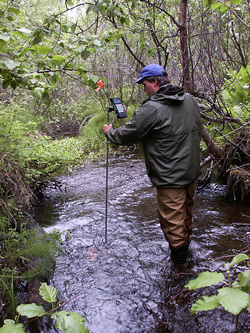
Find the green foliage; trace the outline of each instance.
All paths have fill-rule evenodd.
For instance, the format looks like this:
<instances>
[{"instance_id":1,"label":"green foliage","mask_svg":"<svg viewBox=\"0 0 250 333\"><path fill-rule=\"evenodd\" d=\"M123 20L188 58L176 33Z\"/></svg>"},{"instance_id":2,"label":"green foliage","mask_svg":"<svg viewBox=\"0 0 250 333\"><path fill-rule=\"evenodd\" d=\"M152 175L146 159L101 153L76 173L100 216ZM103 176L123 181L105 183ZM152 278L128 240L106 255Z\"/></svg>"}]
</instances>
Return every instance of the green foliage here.
<instances>
[{"instance_id":1,"label":"green foliage","mask_svg":"<svg viewBox=\"0 0 250 333\"><path fill-rule=\"evenodd\" d=\"M32 137L33 147L30 148L26 145L23 146L21 152L19 156L22 161L26 161L27 170L29 178L34 180L42 177L51 173L57 172L66 168L71 167L79 163L82 157L83 153L82 146L80 141L74 138L66 138L61 140L57 140L53 141L51 138L44 136L37 137Z\"/></svg>"},{"instance_id":2,"label":"green foliage","mask_svg":"<svg viewBox=\"0 0 250 333\"><path fill-rule=\"evenodd\" d=\"M237 315L245 308L249 301L249 295L243 291L237 288L232 288L226 287L224 288L219 290L218 293L218 300L221 305L227 311L235 315Z\"/></svg>"},{"instance_id":3,"label":"green foliage","mask_svg":"<svg viewBox=\"0 0 250 333\"><path fill-rule=\"evenodd\" d=\"M19 316L25 316L29 318L41 317L47 315L47 316L51 315L51 318L56 320L56 324L55 327L62 331L66 333L71 333L76 332L87 333L89 332L84 323L86 320L82 316L75 312L67 312L65 311L55 312L56 308L55 310L52 306L52 310L47 314L43 306L39 306L33 303L31 304L22 304L17 307L17 311L19 315L16 320L19 320ZM52 304L57 301L57 290L54 286L49 286L45 283L42 283L39 289L39 293L45 301ZM25 333L24 326L23 324L18 323L13 320L4 320L4 326L0 330L1 333L6 333L10 332L15 333Z\"/></svg>"},{"instance_id":4,"label":"green foliage","mask_svg":"<svg viewBox=\"0 0 250 333\"><path fill-rule=\"evenodd\" d=\"M203 3L204 7L209 8L210 8L213 10L218 10L222 13L224 13L230 10L230 8L238 9L237 8L236 6L241 4L242 2L242 0L232 0L226 1L228 0L223 1L211 0L203 0Z\"/></svg>"},{"instance_id":5,"label":"green foliage","mask_svg":"<svg viewBox=\"0 0 250 333\"><path fill-rule=\"evenodd\" d=\"M242 130L247 132L248 128L249 115L250 105L250 63L246 67L242 67L237 71L230 69L227 74L227 79L225 79L222 94L225 114L232 117L238 121L233 122L229 123L225 123L221 132L223 132L224 137L216 131L213 135L215 128L219 128L213 124L208 122L206 127L213 138L214 142L219 146L222 147L228 144L228 140L234 142L237 140L235 145L239 145L247 152L249 151L248 142L248 138L243 138L245 142L240 140L240 131L236 130L246 124ZM238 159L237 165L241 164L248 163L248 159L243 155L241 150L237 150L233 157L234 161ZM202 151L205 152L204 143L201 142ZM211 117L215 116L211 111Z\"/></svg>"},{"instance_id":6,"label":"green foliage","mask_svg":"<svg viewBox=\"0 0 250 333\"><path fill-rule=\"evenodd\" d=\"M3 333L25 333L24 329L24 325L21 323L16 324L15 321L10 319L6 319L2 328L0 328L0 332Z\"/></svg>"},{"instance_id":7,"label":"green foliage","mask_svg":"<svg viewBox=\"0 0 250 333\"><path fill-rule=\"evenodd\" d=\"M0 216L0 235L1 239L0 256L1 265L0 268L0 287L2 299L8 304L9 308L13 311L17 301L15 297L15 289L16 281L25 279L26 280L30 280L37 276L45 277L54 270L54 260L57 254L60 250L60 245L61 235L53 232L49 234L43 233L38 230L25 229L23 228L21 233L11 227L10 219L5 216ZM32 270L30 265L33 261L36 257L37 263Z\"/></svg>"},{"instance_id":8,"label":"green foliage","mask_svg":"<svg viewBox=\"0 0 250 333\"><path fill-rule=\"evenodd\" d=\"M220 306L220 304L217 296L213 295L214 296L204 296L200 299L199 299L192 305L191 312L193 314L195 314L196 311L207 311L212 310Z\"/></svg>"},{"instance_id":9,"label":"green foliage","mask_svg":"<svg viewBox=\"0 0 250 333\"><path fill-rule=\"evenodd\" d=\"M210 272L203 272L202 274L201 272L197 278L198 279L193 280L188 283L188 288L191 290L204 287L214 285L212 284L216 284L224 280L224 276L222 273Z\"/></svg>"},{"instance_id":10,"label":"green foliage","mask_svg":"<svg viewBox=\"0 0 250 333\"><path fill-rule=\"evenodd\" d=\"M17 307L17 312L20 314L29 318L32 318L38 316L42 316L46 313L43 307L44 306L39 306L34 303L30 304L22 304Z\"/></svg>"},{"instance_id":11,"label":"green foliage","mask_svg":"<svg viewBox=\"0 0 250 333\"><path fill-rule=\"evenodd\" d=\"M223 94L225 101L232 111L233 116L246 120L249 118L250 96L250 64L248 64L245 69L243 66L238 72L230 70L228 74L229 78L225 81L225 90Z\"/></svg>"},{"instance_id":12,"label":"green foliage","mask_svg":"<svg viewBox=\"0 0 250 333\"><path fill-rule=\"evenodd\" d=\"M55 91L57 98L47 107L46 112L43 116L43 120L45 123L45 129L48 134L52 136L55 134L64 135L64 132L73 134L78 133L82 122L84 121L84 119L99 111L101 113L102 108L99 100L86 88L84 90L84 95L80 90L77 94L73 86L72 89L69 89L67 83L63 82L57 87ZM40 107L37 111L37 113L44 113L43 108ZM72 94L74 94L74 99L72 95Z\"/></svg>"},{"instance_id":13,"label":"green foliage","mask_svg":"<svg viewBox=\"0 0 250 333\"><path fill-rule=\"evenodd\" d=\"M17 108L16 110L12 104L12 109L1 109L0 126L0 154L6 156L22 170L27 178L27 180L33 184L52 173L64 170L77 164L81 161L84 154L84 145L82 141L76 138L67 138L60 140L53 140L49 137L41 134L37 131L38 123L31 121L25 122L21 120L21 111Z\"/></svg>"},{"instance_id":14,"label":"green foliage","mask_svg":"<svg viewBox=\"0 0 250 333\"><path fill-rule=\"evenodd\" d=\"M53 269L53 259L59 249L59 240L58 235L37 234L22 228L24 217L21 211L28 210L35 201L34 189L38 189L51 176L66 170L71 171L73 167L80 164L83 160L96 158L100 152L101 146L103 141L96 138L67 138L60 140L53 140L49 137L41 134L40 125L34 116L27 112L25 103L30 100L24 98L20 104L13 102L7 108L3 102L0 106L0 157L0 196L1 214L0 218L1 248L0 287L3 299L13 310L16 303L14 286L17 279L31 279L38 275L47 276ZM28 265L34 258L38 259L38 264L31 270L27 270Z\"/></svg>"},{"instance_id":15,"label":"green foliage","mask_svg":"<svg viewBox=\"0 0 250 333\"><path fill-rule=\"evenodd\" d=\"M103 113L98 113L92 117L84 127L82 131L83 136L89 138L101 138L103 139L102 131L102 127L107 121L107 115L106 115Z\"/></svg>"},{"instance_id":16,"label":"green foliage","mask_svg":"<svg viewBox=\"0 0 250 333\"><path fill-rule=\"evenodd\" d=\"M41 127L39 121L44 121L40 116L36 118L27 111L30 100L23 95L18 105L13 98L10 104L0 103L0 185L0 204L1 208L0 225L0 235L1 239L0 256L1 263L0 272L0 286L2 297L12 310L16 305L15 292L15 284L17 279L31 279L37 276L46 276L53 270L54 258L59 248L59 236L55 234L36 233L23 228L24 216L21 211L27 211L36 201L34 191L52 176L66 170L71 171L73 167L80 164L83 160L96 158L102 149L104 138L87 138L83 137L54 140L50 137L42 134L40 130ZM28 266L36 258L38 262L32 270L27 270Z\"/></svg>"},{"instance_id":17,"label":"green foliage","mask_svg":"<svg viewBox=\"0 0 250 333\"><path fill-rule=\"evenodd\" d=\"M0 27L0 49L1 53L0 68L0 76L4 90L8 87L15 89L19 86L25 87L31 90L36 98L49 102L49 92L61 79L58 73L63 72L74 72L77 76L81 78L83 84L87 84L94 89L99 76L87 75L88 71L84 65L78 63L75 59L82 57L86 60L94 50L99 48L100 44L96 36L88 39L77 38L77 41L71 44L66 34L76 33L77 24L70 22L67 17L58 19L56 14L51 16L49 10L47 14L44 9L40 11L40 17L36 17L38 25L31 25L27 22L26 15L26 6L25 2L22 6L13 5L2 0L0 3L0 16L2 24ZM64 10L63 5L60 5L62 11ZM66 47L67 42L70 46Z\"/></svg>"},{"instance_id":18,"label":"green foliage","mask_svg":"<svg viewBox=\"0 0 250 333\"><path fill-rule=\"evenodd\" d=\"M40 288L39 290L40 294L45 301L51 303L52 303L56 302L57 298L57 292L56 288L52 287L53 286L48 286L46 283L42 283Z\"/></svg>"},{"instance_id":19,"label":"green foliage","mask_svg":"<svg viewBox=\"0 0 250 333\"><path fill-rule=\"evenodd\" d=\"M190 281L186 286L189 290L193 290L206 287L223 282L224 286L220 287L216 295L208 296L204 296L193 304L191 309L191 313L194 314L198 311L207 311L221 306L227 311L235 315L239 315L241 311L245 308L250 312L250 294L249 296L250 288L250 270L246 269L238 275L238 279L237 279L232 283L231 281L232 269L237 265L247 260L247 264L249 265L249 257L245 254L238 254L233 258L226 271L227 275L227 280L222 273L212 272L206 272L200 273L196 279ZM225 269L227 264L224 264Z\"/></svg>"},{"instance_id":20,"label":"green foliage","mask_svg":"<svg viewBox=\"0 0 250 333\"><path fill-rule=\"evenodd\" d=\"M86 321L82 316L75 312L71 312L61 311L56 313L51 316L52 318L57 320L55 327L61 330L66 333L73 333L75 332L88 333L89 331L85 326L84 322Z\"/></svg>"}]
</instances>

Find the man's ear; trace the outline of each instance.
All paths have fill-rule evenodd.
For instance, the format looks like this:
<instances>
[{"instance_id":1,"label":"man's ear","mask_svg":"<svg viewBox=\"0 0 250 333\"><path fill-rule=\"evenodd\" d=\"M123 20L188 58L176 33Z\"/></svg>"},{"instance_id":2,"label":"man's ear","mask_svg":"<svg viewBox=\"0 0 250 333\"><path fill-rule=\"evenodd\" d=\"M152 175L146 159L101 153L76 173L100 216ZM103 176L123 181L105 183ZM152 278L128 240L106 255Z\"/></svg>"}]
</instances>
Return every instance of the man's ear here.
<instances>
[{"instance_id":1,"label":"man's ear","mask_svg":"<svg viewBox=\"0 0 250 333\"><path fill-rule=\"evenodd\" d=\"M157 79L154 79L153 84L154 87L157 87L158 86L159 88L158 81Z\"/></svg>"}]
</instances>

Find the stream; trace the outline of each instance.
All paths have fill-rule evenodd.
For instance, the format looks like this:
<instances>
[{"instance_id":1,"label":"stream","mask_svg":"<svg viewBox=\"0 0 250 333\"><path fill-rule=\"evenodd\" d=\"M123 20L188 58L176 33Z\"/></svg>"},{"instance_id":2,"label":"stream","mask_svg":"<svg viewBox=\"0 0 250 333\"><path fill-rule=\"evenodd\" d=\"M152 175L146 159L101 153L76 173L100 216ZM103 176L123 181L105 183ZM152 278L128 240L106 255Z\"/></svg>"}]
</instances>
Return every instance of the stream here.
<instances>
[{"instance_id":1,"label":"stream","mask_svg":"<svg viewBox=\"0 0 250 333\"><path fill-rule=\"evenodd\" d=\"M48 232L56 229L62 231L63 245L62 251L56 259L56 267L51 284L57 288L61 303L69 301L62 310L79 312L86 320L86 326L91 333L136 333L159 332L189 333L198 332L235 332L236 317L220 308L206 312L198 312L192 316L190 312L192 303L202 296L202 291L184 291L184 286L204 270L214 271L222 267L223 261L231 261L232 257L240 251L246 251L250 221L250 209L248 205L230 203L225 196L225 185L211 184L203 190L196 192L194 215L195 226L190 247L190 253L187 264L175 266L170 260L170 252L159 225L156 207L156 191L147 178L143 157L139 149L134 152L125 149L119 155L111 157L109 165L108 214L107 243L105 243L105 212L106 164L105 160L89 164L75 171L70 175L60 176L61 189L47 189L42 205L36 208L35 220ZM250 314L243 312L239 320L239 332L250 332Z\"/></svg>"}]
</instances>

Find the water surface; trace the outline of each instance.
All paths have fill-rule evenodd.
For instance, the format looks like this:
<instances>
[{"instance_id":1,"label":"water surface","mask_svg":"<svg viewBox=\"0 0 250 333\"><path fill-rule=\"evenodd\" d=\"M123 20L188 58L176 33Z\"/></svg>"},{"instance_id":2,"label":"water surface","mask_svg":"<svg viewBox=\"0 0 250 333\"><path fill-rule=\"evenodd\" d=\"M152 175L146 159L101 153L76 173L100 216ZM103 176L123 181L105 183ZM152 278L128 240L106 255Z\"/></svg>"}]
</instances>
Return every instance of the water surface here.
<instances>
[{"instance_id":1,"label":"water surface","mask_svg":"<svg viewBox=\"0 0 250 333\"><path fill-rule=\"evenodd\" d=\"M63 250L57 259L55 274L52 283L58 290L62 302L70 300L63 308L67 311L75 311L86 317L86 325L91 333L102 333L189 332L235 332L235 317L221 309L204 313L200 312L193 316L189 313L192 303L201 296L201 292L188 292L184 287L187 282L205 270L215 270L239 251L245 251L248 244L247 232L250 224L250 209L247 205L233 204L226 200L224 186L214 184L196 193L194 217L196 226L193 235L188 263L176 266L170 262L168 245L164 238L159 226L156 208L156 191L147 177L142 156L138 152L125 154L110 158L109 175L107 244L105 244L105 209L106 161L90 164L76 171L72 175L60 177L61 189L48 190L43 205L36 210L36 219L48 232L54 229L69 232L63 235ZM250 325L247 314L242 313L239 332L250 332Z\"/></svg>"}]
</instances>

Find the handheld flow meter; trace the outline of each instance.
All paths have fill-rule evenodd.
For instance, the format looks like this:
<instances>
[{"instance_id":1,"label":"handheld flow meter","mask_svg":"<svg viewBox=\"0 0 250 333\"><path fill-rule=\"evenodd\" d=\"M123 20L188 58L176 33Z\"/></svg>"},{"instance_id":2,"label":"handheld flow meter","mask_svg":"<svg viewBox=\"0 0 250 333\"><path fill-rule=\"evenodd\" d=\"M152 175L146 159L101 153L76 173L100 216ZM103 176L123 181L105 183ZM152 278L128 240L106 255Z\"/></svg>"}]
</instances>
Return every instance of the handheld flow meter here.
<instances>
[{"instance_id":1,"label":"handheld flow meter","mask_svg":"<svg viewBox=\"0 0 250 333\"><path fill-rule=\"evenodd\" d=\"M121 101L120 98L110 98L110 100L112 104L114 110L116 114L118 119L125 118L127 117L127 114Z\"/></svg>"}]
</instances>

